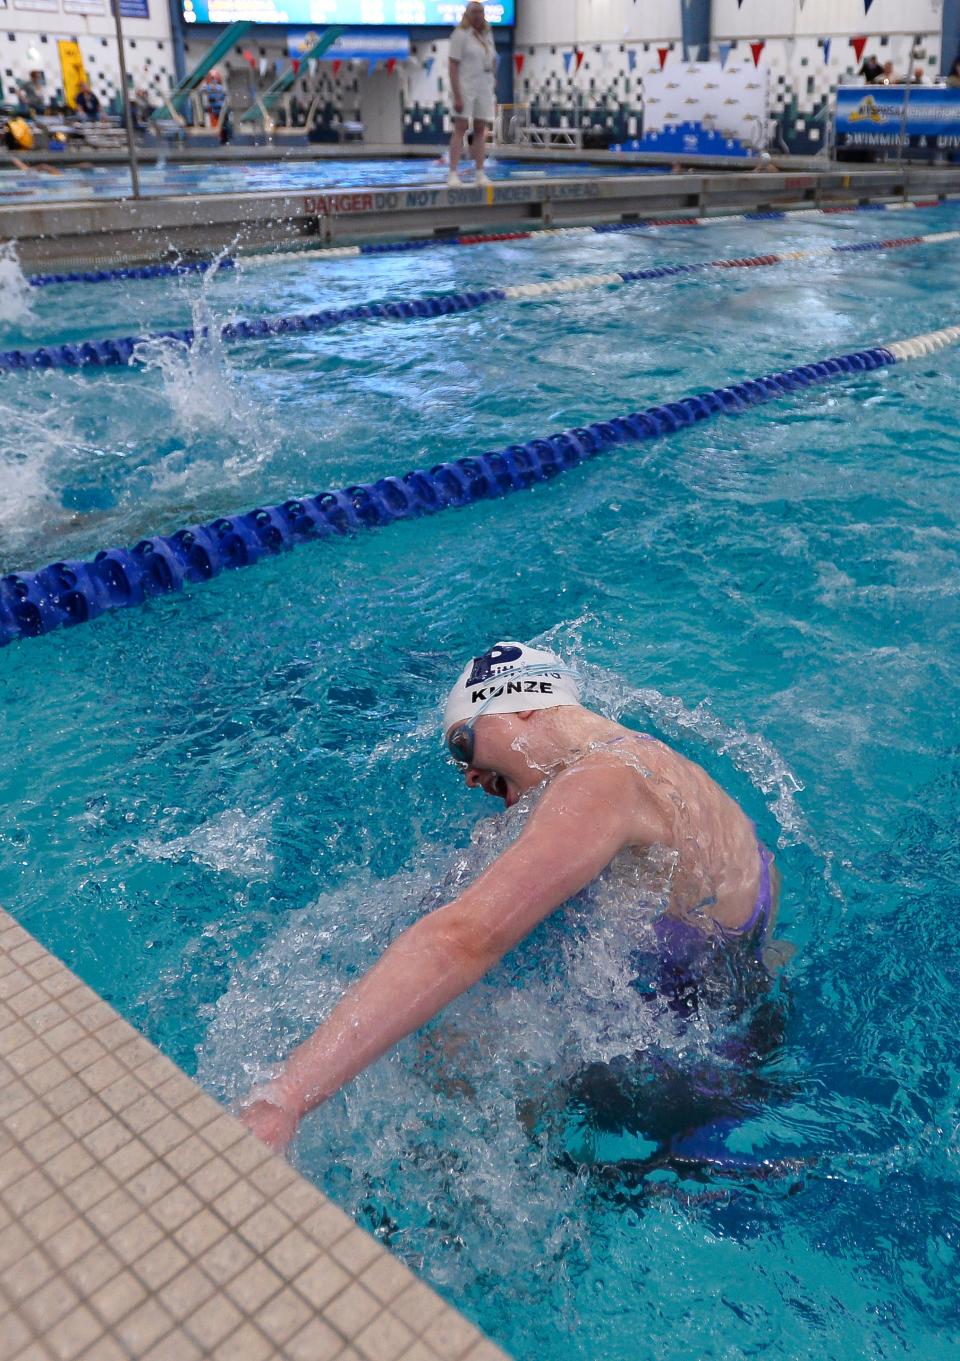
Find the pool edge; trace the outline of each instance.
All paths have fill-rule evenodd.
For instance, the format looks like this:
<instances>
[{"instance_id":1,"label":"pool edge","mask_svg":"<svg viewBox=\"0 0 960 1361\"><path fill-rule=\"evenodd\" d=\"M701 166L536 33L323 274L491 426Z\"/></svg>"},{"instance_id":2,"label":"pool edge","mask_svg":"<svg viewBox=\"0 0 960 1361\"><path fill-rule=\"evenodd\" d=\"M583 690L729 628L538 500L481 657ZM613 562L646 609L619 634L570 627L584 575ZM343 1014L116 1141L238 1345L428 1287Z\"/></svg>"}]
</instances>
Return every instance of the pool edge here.
<instances>
[{"instance_id":1,"label":"pool edge","mask_svg":"<svg viewBox=\"0 0 960 1361\"><path fill-rule=\"evenodd\" d=\"M506 1355L285 1161L273 1155L208 1094L0 908L0 1315L6 1359L185 1361L208 1356L218 1361L362 1361L504 1361Z\"/></svg>"}]
</instances>

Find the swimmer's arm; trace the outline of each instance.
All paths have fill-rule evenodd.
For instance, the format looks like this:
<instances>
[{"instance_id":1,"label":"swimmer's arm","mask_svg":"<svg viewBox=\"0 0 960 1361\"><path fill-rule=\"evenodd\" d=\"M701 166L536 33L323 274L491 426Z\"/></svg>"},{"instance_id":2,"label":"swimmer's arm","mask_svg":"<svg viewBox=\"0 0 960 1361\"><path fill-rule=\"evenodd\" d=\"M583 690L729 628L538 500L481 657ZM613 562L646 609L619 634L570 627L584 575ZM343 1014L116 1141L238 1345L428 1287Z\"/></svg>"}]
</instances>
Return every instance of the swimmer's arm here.
<instances>
[{"instance_id":1,"label":"swimmer's arm","mask_svg":"<svg viewBox=\"0 0 960 1361\"><path fill-rule=\"evenodd\" d=\"M278 1150L286 1146L302 1116L325 1101L401 1039L419 1028L475 983L555 909L591 882L623 847L638 841L637 793L631 772L620 761L574 769L552 781L521 836L455 901L432 912L402 933L367 973L345 995L325 1022L290 1055L276 1081L254 1093L242 1117L253 1131ZM651 824L649 841L657 840L659 830Z\"/></svg>"}]
</instances>

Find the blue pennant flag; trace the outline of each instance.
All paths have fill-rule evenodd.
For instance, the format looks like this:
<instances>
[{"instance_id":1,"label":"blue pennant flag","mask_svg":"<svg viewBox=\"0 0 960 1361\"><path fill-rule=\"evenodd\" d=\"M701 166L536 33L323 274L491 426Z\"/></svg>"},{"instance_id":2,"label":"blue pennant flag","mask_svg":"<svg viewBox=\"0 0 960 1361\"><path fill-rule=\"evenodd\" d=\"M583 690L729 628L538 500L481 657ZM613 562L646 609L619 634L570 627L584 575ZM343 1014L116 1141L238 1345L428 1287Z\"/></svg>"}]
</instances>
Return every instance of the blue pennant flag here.
<instances>
[{"instance_id":1,"label":"blue pennant flag","mask_svg":"<svg viewBox=\"0 0 960 1361\"><path fill-rule=\"evenodd\" d=\"M563 60L565 71L568 75L573 57L573 51L567 52L566 50L563 54Z\"/></svg>"},{"instance_id":2,"label":"blue pennant flag","mask_svg":"<svg viewBox=\"0 0 960 1361\"><path fill-rule=\"evenodd\" d=\"M435 62L435 58L431 56L424 61L424 70L428 77L431 73Z\"/></svg>"},{"instance_id":3,"label":"blue pennant flag","mask_svg":"<svg viewBox=\"0 0 960 1361\"><path fill-rule=\"evenodd\" d=\"M720 43L718 48L721 68L725 67L727 60L732 49L732 44L728 43Z\"/></svg>"},{"instance_id":4,"label":"blue pennant flag","mask_svg":"<svg viewBox=\"0 0 960 1361\"><path fill-rule=\"evenodd\" d=\"M374 74L378 67L380 58L370 58L368 61L368 75Z\"/></svg>"},{"instance_id":5,"label":"blue pennant flag","mask_svg":"<svg viewBox=\"0 0 960 1361\"><path fill-rule=\"evenodd\" d=\"M637 62L637 56L636 51L632 49L628 49L627 55L628 63L628 69L631 73L635 70Z\"/></svg>"},{"instance_id":6,"label":"blue pennant flag","mask_svg":"<svg viewBox=\"0 0 960 1361\"><path fill-rule=\"evenodd\" d=\"M873 0L864 0L865 8L865 14L869 14L869 12L873 3Z\"/></svg>"},{"instance_id":7,"label":"blue pennant flag","mask_svg":"<svg viewBox=\"0 0 960 1361\"><path fill-rule=\"evenodd\" d=\"M825 64L829 63L831 44L831 38L825 38L822 42Z\"/></svg>"}]
</instances>

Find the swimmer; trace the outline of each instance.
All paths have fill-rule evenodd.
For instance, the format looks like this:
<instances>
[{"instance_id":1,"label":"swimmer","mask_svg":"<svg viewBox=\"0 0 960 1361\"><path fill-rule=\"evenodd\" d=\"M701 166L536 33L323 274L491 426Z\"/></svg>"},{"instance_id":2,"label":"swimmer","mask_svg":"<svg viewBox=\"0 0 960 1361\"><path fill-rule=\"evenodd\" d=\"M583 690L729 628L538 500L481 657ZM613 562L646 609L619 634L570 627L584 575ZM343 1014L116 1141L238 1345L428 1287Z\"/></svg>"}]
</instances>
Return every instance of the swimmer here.
<instances>
[{"instance_id":1,"label":"swimmer","mask_svg":"<svg viewBox=\"0 0 960 1361\"><path fill-rule=\"evenodd\" d=\"M480 789L509 807L542 784L545 788L518 838L456 899L427 914L397 937L371 969L345 993L326 1021L290 1055L273 1080L249 1094L240 1119L276 1152L285 1149L304 1115L327 1100L401 1039L419 1029L479 980L556 909L587 886L622 852L642 857L656 848L668 850L674 867L665 888L666 909L654 924L658 940L674 971L699 948L730 944L759 957L772 921L779 885L772 858L746 814L702 769L660 741L628 729L582 706L576 677L554 654L515 642L501 642L467 664L447 699L443 722L446 747L470 789Z\"/></svg>"}]
</instances>

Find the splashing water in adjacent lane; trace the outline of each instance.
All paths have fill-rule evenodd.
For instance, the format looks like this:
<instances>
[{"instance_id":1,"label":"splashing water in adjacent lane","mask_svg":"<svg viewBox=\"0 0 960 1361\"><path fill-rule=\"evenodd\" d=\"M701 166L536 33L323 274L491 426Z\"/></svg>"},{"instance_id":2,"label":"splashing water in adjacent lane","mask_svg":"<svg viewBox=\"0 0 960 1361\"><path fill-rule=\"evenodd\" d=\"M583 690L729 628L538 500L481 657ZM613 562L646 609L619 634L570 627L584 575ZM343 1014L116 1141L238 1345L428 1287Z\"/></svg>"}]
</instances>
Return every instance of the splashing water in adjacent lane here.
<instances>
[{"instance_id":1,"label":"splashing water in adjacent lane","mask_svg":"<svg viewBox=\"0 0 960 1361\"><path fill-rule=\"evenodd\" d=\"M0 323L16 324L22 326L30 320L32 315L33 293L20 265L15 242L0 243Z\"/></svg>"}]
</instances>

